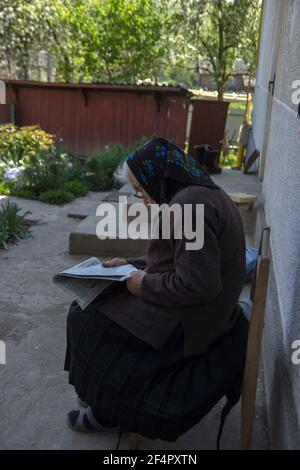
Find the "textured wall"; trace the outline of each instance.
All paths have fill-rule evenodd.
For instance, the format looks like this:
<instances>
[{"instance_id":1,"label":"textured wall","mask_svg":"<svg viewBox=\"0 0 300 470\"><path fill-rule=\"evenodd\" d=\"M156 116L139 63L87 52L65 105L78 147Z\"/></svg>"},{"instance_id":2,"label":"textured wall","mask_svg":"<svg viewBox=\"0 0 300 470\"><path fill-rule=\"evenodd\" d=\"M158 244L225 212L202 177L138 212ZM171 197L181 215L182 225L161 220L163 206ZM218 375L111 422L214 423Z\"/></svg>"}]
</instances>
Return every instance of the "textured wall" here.
<instances>
[{"instance_id":1,"label":"textured wall","mask_svg":"<svg viewBox=\"0 0 300 470\"><path fill-rule=\"evenodd\" d=\"M273 53L274 43L275 27L279 0L266 0L264 7L259 56L259 63L256 78L256 82L254 99L253 120L253 135L255 146L259 151L261 149L265 125L266 112L268 93L268 83L270 79L271 59Z\"/></svg>"},{"instance_id":2,"label":"textured wall","mask_svg":"<svg viewBox=\"0 0 300 470\"><path fill-rule=\"evenodd\" d=\"M300 53L299 49L300 43L300 0L284 0L285 6L284 13L282 17L282 21L283 33L281 37L276 77L275 97L296 111L296 105L292 104L291 99L291 83L295 80L300 80Z\"/></svg>"},{"instance_id":3,"label":"textured wall","mask_svg":"<svg viewBox=\"0 0 300 470\"><path fill-rule=\"evenodd\" d=\"M291 345L293 341L300 338L300 133L300 122L297 118L296 107L292 102L292 81L300 78L300 0L284 0L284 13L282 17L282 24L275 90L266 155L266 163L263 187L265 199L265 213L267 224L271 226L271 241L272 263L267 304L263 359L264 365L268 414L270 422L272 448L300 449L300 365L294 365L291 361L292 350ZM272 21L264 21L264 38L269 41L272 36L266 29L273 28ZM266 77L267 71L262 69L267 65L261 60L258 77ZM256 98L256 126L260 126L259 105ZM275 4L275 0L267 0L266 10L272 14L270 6ZM270 44L262 47L267 50Z\"/></svg>"}]
</instances>

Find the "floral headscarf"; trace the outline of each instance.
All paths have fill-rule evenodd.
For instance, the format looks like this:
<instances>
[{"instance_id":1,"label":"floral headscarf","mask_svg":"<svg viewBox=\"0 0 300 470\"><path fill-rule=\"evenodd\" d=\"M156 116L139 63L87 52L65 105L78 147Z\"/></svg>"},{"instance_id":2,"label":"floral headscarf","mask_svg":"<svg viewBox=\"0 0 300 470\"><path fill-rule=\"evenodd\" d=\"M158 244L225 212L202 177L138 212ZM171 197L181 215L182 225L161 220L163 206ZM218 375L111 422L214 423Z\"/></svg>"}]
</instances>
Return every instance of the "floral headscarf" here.
<instances>
[{"instance_id":1,"label":"floral headscarf","mask_svg":"<svg viewBox=\"0 0 300 470\"><path fill-rule=\"evenodd\" d=\"M133 174L140 184L154 201L159 204L167 203L180 188L191 185L205 186L214 189L219 189L199 163L185 153L177 146L171 142L163 138L153 138L133 153L126 157L126 161Z\"/></svg>"}]
</instances>

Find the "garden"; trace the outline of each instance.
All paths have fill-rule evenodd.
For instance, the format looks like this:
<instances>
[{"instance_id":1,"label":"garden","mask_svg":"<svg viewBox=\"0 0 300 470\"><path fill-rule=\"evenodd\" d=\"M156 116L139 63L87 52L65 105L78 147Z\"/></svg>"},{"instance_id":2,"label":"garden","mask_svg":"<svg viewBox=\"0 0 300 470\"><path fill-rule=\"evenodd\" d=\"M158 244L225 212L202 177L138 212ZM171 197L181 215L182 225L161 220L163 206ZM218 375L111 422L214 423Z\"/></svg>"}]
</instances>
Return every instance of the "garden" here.
<instances>
[{"instance_id":1,"label":"garden","mask_svg":"<svg viewBox=\"0 0 300 470\"><path fill-rule=\"evenodd\" d=\"M147 139L142 139L130 147L126 148L120 144L107 145L103 151L93 154L89 159L84 161L62 147L55 142L55 137L42 130L37 126L27 126L19 128L11 124L0 126L0 195L12 195L25 198L33 199L52 204L61 204L69 202L77 197L84 196L89 190L98 191L112 189L115 185L113 174L126 155L130 153Z\"/></svg>"},{"instance_id":2,"label":"garden","mask_svg":"<svg viewBox=\"0 0 300 470\"><path fill-rule=\"evenodd\" d=\"M115 171L127 154L131 153L148 139L144 138L127 148L120 144L107 145L104 150L94 154L88 160L83 160L65 149L57 143L54 136L44 131L38 126L30 126L20 127L10 124L0 126L0 195L10 195L39 201L51 204L62 204L67 203L78 197L86 195L88 191L103 191L110 190L118 185L113 176ZM9 242L31 237L29 224L25 214L20 215L20 209L15 202L5 201L0 208L0 248L7 249Z\"/></svg>"}]
</instances>

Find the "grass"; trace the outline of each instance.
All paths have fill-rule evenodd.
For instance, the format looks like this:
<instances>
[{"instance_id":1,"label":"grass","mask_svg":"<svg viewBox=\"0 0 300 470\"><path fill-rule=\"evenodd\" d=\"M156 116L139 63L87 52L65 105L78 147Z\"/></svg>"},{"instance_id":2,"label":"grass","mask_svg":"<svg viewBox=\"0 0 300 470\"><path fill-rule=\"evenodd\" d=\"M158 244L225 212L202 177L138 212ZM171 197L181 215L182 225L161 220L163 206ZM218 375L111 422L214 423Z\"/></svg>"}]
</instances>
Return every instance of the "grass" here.
<instances>
[{"instance_id":1,"label":"grass","mask_svg":"<svg viewBox=\"0 0 300 470\"><path fill-rule=\"evenodd\" d=\"M245 108L246 104L244 103L235 102L231 102L229 107L229 111L232 110L240 110L245 111Z\"/></svg>"}]
</instances>

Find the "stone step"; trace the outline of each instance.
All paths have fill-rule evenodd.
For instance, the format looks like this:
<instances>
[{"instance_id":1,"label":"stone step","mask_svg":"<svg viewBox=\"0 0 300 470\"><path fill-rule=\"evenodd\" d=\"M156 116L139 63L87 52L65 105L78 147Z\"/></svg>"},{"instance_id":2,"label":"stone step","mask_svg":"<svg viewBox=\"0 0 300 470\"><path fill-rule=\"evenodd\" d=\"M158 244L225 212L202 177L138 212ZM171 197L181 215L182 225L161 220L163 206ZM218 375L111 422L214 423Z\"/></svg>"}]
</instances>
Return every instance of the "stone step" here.
<instances>
[{"instance_id":1,"label":"stone step","mask_svg":"<svg viewBox=\"0 0 300 470\"><path fill-rule=\"evenodd\" d=\"M145 253L149 244L150 238L143 239L119 238L118 233L118 222L117 227L116 234L112 232L107 234L102 231L103 236L107 237L104 239L100 239L96 233L97 225L103 217L92 216L88 216L70 233L69 240L69 254L79 254L96 255L104 257L123 257L127 258L141 255ZM142 222L142 224L146 233L150 234L150 228L148 222Z\"/></svg>"},{"instance_id":2,"label":"stone step","mask_svg":"<svg viewBox=\"0 0 300 470\"><path fill-rule=\"evenodd\" d=\"M109 204L115 207L116 221L116 235L111 228L111 233L103 234L103 239L99 238L96 233L97 226L102 217L96 215L96 210L99 205L82 214L67 214L70 216L75 216L84 219L70 234L69 239L69 254L82 254L97 255L105 257L127 257L138 256L145 253L150 241L150 206L145 206L140 199L128 193L129 188L123 186L120 191L112 191L102 200L100 204ZM126 196L127 206L125 208L120 220L125 223L127 213L132 204L137 204L141 206L143 215L141 218L144 231L149 235L144 239L121 238L118 236L119 230L119 196ZM247 237L249 231L253 229L255 222L256 211L252 209L257 196L241 193L229 193L229 195L238 206L241 213L246 235ZM128 224L135 216L128 217L127 214L127 218Z\"/></svg>"},{"instance_id":3,"label":"stone step","mask_svg":"<svg viewBox=\"0 0 300 470\"><path fill-rule=\"evenodd\" d=\"M141 203L141 198L136 198L132 193L114 190L104 197L96 205L95 203L88 208L80 209L82 208L76 209L72 209L72 211L67 214L68 217L73 218L84 219L89 216L95 216L96 214L97 207L103 202L117 203L120 197L127 197L127 201L129 205L139 203Z\"/></svg>"}]
</instances>

